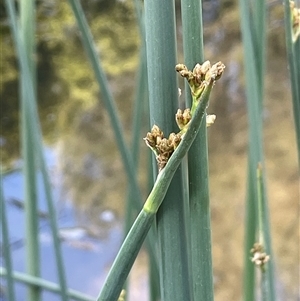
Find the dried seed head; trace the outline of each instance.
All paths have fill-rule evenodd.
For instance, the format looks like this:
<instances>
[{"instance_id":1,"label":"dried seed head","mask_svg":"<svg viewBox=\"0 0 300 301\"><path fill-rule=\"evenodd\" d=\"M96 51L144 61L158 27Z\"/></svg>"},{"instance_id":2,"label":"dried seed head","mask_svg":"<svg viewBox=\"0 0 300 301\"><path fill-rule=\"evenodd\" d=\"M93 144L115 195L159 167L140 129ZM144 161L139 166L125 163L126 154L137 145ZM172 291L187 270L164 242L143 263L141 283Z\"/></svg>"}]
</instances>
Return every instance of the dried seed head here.
<instances>
[{"instance_id":1,"label":"dried seed head","mask_svg":"<svg viewBox=\"0 0 300 301\"><path fill-rule=\"evenodd\" d=\"M183 117L184 125L188 124L189 122L192 118L192 116L189 108L185 109L183 113Z\"/></svg>"},{"instance_id":2,"label":"dried seed head","mask_svg":"<svg viewBox=\"0 0 300 301\"><path fill-rule=\"evenodd\" d=\"M159 142L163 137L163 133L156 124L152 128L151 132L149 132L147 133L145 138L144 139L146 144L155 151L156 151L157 145Z\"/></svg>"},{"instance_id":3,"label":"dried seed head","mask_svg":"<svg viewBox=\"0 0 300 301\"><path fill-rule=\"evenodd\" d=\"M263 246L259 243L255 243L250 251L253 255L251 259L251 260L255 265L259 267L264 268L264 265L270 260L270 256L265 253L264 250Z\"/></svg>"},{"instance_id":4,"label":"dried seed head","mask_svg":"<svg viewBox=\"0 0 300 301\"><path fill-rule=\"evenodd\" d=\"M181 76L186 78L190 86L191 91L194 98L199 99L206 86L212 81L218 80L221 76L224 70L225 66L220 62L217 63L211 66L210 61L205 61L202 65L196 64L192 71L189 71L186 66L182 64L178 64L176 67L177 72L179 72Z\"/></svg>"},{"instance_id":5,"label":"dried seed head","mask_svg":"<svg viewBox=\"0 0 300 301\"><path fill-rule=\"evenodd\" d=\"M220 61L218 62L212 66L212 72L214 76L214 79L217 80L221 77L224 71L225 67L225 65L221 62Z\"/></svg>"},{"instance_id":6,"label":"dried seed head","mask_svg":"<svg viewBox=\"0 0 300 301\"><path fill-rule=\"evenodd\" d=\"M204 62L201 66L201 71L203 75L205 75L211 67L210 60L209 62L208 60Z\"/></svg>"},{"instance_id":7,"label":"dried seed head","mask_svg":"<svg viewBox=\"0 0 300 301\"><path fill-rule=\"evenodd\" d=\"M178 109L177 114L176 112L175 119L177 124L180 130L181 129L183 128L185 124L184 123L184 119L183 115L182 110Z\"/></svg>"},{"instance_id":8,"label":"dried seed head","mask_svg":"<svg viewBox=\"0 0 300 301\"><path fill-rule=\"evenodd\" d=\"M173 150L175 150L181 141L181 135L179 134L171 133L169 136L169 143Z\"/></svg>"}]
</instances>

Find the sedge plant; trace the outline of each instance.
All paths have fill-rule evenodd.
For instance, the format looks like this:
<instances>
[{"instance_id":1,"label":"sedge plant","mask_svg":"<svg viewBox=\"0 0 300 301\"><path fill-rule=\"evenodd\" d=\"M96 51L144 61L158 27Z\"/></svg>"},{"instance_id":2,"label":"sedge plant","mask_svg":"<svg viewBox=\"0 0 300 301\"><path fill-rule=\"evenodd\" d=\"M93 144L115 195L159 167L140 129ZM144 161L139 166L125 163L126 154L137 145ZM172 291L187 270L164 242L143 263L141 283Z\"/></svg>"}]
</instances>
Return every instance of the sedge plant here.
<instances>
[{"instance_id":1,"label":"sedge plant","mask_svg":"<svg viewBox=\"0 0 300 301\"><path fill-rule=\"evenodd\" d=\"M182 76L187 78L190 84L191 90L196 97L191 109L187 109L183 112L178 111L176 115L176 120L180 130L178 134L172 133L166 139L162 132L156 124L145 138L145 142L152 150L156 156L159 172L153 188L146 201L123 243L103 286L97 300L109 300L113 301L118 299L125 281L144 240L154 220L156 214L166 194L172 179L181 161L191 145L197 134L203 120L206 120L206 109L208 104L209 96L215 81L221 77L225 66L220 62L210 66L209 61L202 65L197 64L193 71L189 71L184 65L177 65L176 69Z\"/></svg>"}]
</instances>

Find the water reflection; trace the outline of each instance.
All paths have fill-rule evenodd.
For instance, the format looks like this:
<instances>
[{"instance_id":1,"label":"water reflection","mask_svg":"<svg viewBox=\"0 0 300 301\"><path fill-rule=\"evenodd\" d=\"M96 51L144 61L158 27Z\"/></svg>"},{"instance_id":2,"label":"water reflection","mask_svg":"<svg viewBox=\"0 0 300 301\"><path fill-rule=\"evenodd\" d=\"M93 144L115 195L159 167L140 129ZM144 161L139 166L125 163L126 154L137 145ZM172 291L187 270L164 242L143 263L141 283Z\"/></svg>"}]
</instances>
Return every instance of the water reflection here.
<instances>
[{"instance_id":1,"label":"water reflection","mask_svg":"<svg viewBox=\"0 0 300 301\"><path fill-rule=\"evenodd\" d=\"M69 287L84 292L93 296L97 295L104 276L101 272L107 269L116 254L116 250L120 244L122 237L121 224L111 212L107 211L101 214L98 225L90 220L78 219L79 211L73 206L71 201L66 199L62 202L59 197L60 191L60 185L54 185L53 190L54 198L61 201L57 201L59 234L62 242L62 251L67 275L67 279ZM13 266L16 271L25 271L24 252L24 222L24 205L22 201L23 189L23 179L20 172L15 172L3 178L4 197L7 204L7 216L9 223L9 230L12 253ZM39 224L39 239L41 250L41 275L46 279L55 282L57 281L57 277L55 257L53 248L51 231L47 215L45 197L42 190L41 175L38 173L38 180L40 191L38 198L40 215ZM49 168L54 175L57 171L57 154L51 149L46 149L46 156ZM19 284L16 287L17 300L21 300L25 294L25 285ZM42 301L61 300L56 295L44 292Z\"/></svg>"}]
</instances>

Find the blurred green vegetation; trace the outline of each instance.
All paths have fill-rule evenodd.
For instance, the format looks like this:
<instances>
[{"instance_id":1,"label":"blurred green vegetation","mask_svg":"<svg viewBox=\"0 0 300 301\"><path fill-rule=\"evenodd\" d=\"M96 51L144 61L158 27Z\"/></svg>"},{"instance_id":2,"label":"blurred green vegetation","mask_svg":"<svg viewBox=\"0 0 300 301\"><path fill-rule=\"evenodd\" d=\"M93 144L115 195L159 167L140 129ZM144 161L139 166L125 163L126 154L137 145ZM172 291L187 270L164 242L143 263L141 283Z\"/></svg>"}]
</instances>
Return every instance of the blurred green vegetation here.
<instances>
[{"instance_id":1,"label":"blurred green vegetation","mask_svg":"<svg viewBox=\"0 0 300 301\"><path fill-rule=\"evenodd\" d=\"M73 15L67 1L50 1L37 2L37 59L39 111L46 143L54 140L56 136L55 128L61 131L68 130L75 114L83 108L88 108L95 104L98 94L98 87L94 79L93 73L84 54ZM94 36L102 59L105 70L110 78L129 72L133 72L136 68L138 61L139 36L132 3L128 2L118 2L112 5L114 1L102 1L85 3L85 9ZM1 25L1 44L2 42L0 66L4 76L0 77L1 90L0 94L1 104L1 117L0 124L2 133L1 152L1 157L4 163L8 164L19 155L19 105L18 100L19 90L17 61L10 33L7 16L4 12L0 17Z\"/></svg>"}]
</instances>

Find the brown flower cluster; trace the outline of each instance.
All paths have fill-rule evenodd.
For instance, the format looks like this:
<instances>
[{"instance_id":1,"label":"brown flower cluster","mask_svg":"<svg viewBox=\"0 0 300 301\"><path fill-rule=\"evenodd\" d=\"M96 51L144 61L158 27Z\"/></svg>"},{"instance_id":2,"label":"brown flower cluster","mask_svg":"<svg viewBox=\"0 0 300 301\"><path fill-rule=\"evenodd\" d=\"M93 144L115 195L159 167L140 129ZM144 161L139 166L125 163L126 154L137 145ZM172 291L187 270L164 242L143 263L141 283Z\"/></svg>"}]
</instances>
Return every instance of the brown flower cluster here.
<instances>
[{"instance_id":1,"label":"brown flower cluster","mask_svg":"<svg viewBox=\"0 0 300 301\"><path fill-rule=\"evenodd\" d=\"M156 155L156 159L158 163L159 171L160 171L164 168L172 154L181 141L181 135L179 132L178 134L172 133L170 134L168 139L164 137L163 133L156 124L152 128L151 132L150 133L149 131L144 139L146 143L153 151Z\"/></svg>"},{"instance_id":2,"label":"brown flower cluster","mask_svg":"<svg viewBox=\"0 0 300 301\"><path fill-rule=\"evenodd\" d=\"M192 95L198 98L201 94L207 84L212 80L218 80L224 72L225 66L223 63L219 62L211 66L210 61L206 61L201 65L197 63L192 71L191 71L183 64L176 65L176 70L182 77L186 78L189 84L191 89Z\"/></svg>"},{"instance_id":3,"label":"brown flower cluster","mask_svg":"<svg viewBox=\"0 0 300 301\"><path fill-rule=\"evenodd\" d=\"M185 128L192 118L192 117L189 107L182 112L179 108L175 116L176 120L176 122L180 130L183 130Z\"/></svg>"},{"instance_id":4,"label":"brown flower cluster","mask_svg":"<svg viewBox=\"0 0 300 301\"><path fill-rule=\"evenodd\" d=\"M176 114L175 119L180 130L179 134L171 133L168 138L165 138L162 132L157 125L154 125L150 133L149 131L144 139L148 147L150 147L156 156L156 159L158 163L159 171L163 169L171 156L179 144L187 130L193 114L200 100L200 97L202 93L208 85L212 84L221 77L225 67L221 62L219 62L211 66L210 62L206 61L202 65L198 64L194 67L193 71L188 70L186 66L182 64L176 65L176 71L180 73L181 76L186 78L189 84L193 98L192 108L183 111L179 109ZM206 125L209 126L214 123L216 116L214 115L206 115Z\"/></svg>"},{"instance_id":5,"label":"brown flower cluster","mask_svg":"<svg viewBox=\"0 0 300 301\"><path fill-rule=\"evenodd\" d=\"M259 243L255 243L250 251L252 255L251 261L257 266L263 268L266 263L270 260L270 256L265 253L264 250L263 246Z\"/></svg>"}]
</instances>

